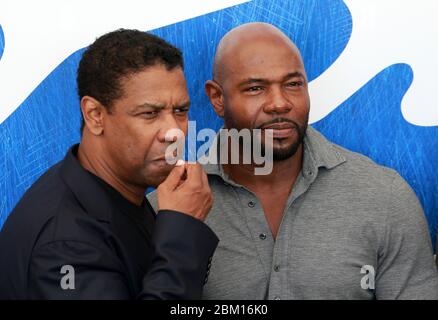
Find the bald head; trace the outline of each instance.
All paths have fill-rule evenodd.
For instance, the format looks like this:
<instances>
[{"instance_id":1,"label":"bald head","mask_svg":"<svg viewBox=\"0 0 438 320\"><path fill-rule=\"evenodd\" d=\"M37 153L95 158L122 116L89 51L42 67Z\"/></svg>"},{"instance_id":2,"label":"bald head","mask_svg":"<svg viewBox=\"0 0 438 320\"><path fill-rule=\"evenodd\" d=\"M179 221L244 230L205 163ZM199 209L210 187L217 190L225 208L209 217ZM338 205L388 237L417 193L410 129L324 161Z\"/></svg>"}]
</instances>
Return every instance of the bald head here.
<instances>
[{"instance_id":1,"label":"bald head","mask_svg":"<svg viewBox=\"0 0 438 320\"><path fill-rule=\"evenodd\" d=\"M215 54L213 66L213 79L221 84L226 77L228 72L234 70L232 64L237 62L236 57L246 58L241 56L245 48L248 54L251 55L251 50L253 50L253 54L257 54L257 47L266 47L275 48L280 47L290 49L302 63L301 55L298 49L291 39L280 30L271 24L256 22L258 23L249 23L238 26L227 33L220 41Z\"/></svg>"},{"instance_id":2,"label":"bald head","mask_svg":"<svg viewBox=\"0 0 438 320\"><path fill-rule=\"evenodd\" d=\"M271 25L263 23L251 23L237 27L226 34L220 42L216 52L214 64L214 80L208 80L205 85L206 93L217 115L224 119L224 128L229 129L263 129L267 128L273 130L273 142L265 142L273 148L274 161L282 161L293 156L302 144L307 126L310 107L310 98L308 92L308 83L302 59L296 46L286 35L277 28ZM273 125L280 123L276 129Z\"/></svg>"}]
</instances>

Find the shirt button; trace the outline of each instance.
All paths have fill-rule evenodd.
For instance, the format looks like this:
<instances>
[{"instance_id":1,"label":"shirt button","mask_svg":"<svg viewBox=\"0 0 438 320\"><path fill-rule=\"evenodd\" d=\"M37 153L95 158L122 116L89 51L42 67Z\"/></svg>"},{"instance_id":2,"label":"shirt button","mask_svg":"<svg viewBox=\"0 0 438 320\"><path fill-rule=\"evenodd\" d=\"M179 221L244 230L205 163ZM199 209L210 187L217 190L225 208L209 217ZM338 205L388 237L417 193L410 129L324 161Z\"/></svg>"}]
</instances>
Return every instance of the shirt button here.
<instances>
[{"instance_id":1,"label":"shirt button","mask_svg":"<svg viewBox=\"0 0 438 320\"><path fill-rule=\"evenodd\" d=\"M276 300L281 300L281 298L277 296L273 299Z\"/></svg>"},{"instance_id":2,"label":"shirt button","mask_svg":"<svg viewBox=\"0 0 438 320\"><path fill-rule=\"evenodd\" d=\"M280 270L280 266L279 265L275 265L274 267L274 271L277 272Z\"/></svg>"},{"instance_id":3,"label":"shirt button","mask_svg":"<svg viewBox=\"0 0 438 320\"><path fill-rule=\"evenodd\" d=\"M259 237L261 240L265 240L267 238L266 234L262 233L259 235Z\"/></svg>"},{"instance_id":4,"label":"shirt button","mask_svg":"<svg viewBox=\"0 0 438 320\"><path fill-rule=\"evenodd\" d=\"M256 205L255 204L253 201L249 201L251 202L248 202L248 206L251 208L252 208Z\"/></svg>"}]
</instances>

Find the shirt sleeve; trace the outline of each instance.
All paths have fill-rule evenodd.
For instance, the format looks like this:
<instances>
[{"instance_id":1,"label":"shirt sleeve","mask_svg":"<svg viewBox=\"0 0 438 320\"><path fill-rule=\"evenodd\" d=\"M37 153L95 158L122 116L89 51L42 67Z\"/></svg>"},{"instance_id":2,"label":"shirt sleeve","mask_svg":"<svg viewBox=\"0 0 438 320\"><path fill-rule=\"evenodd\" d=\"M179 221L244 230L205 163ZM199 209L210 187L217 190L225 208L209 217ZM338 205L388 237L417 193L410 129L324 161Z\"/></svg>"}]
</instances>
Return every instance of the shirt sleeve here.
<instances>
[{"instance_id":1,"label":"shirt sleeve","mask_svg":"<svg viewBox=\"0 0 438 320\"><path fill-rule=\"evenodd\" d=\"M153 242L154 251L150 268L143 278L142 289L138 296L133 296L133 290L129 286L126 275L126 270L122 262L112 250L104 241L97 241L93 243L69 240L52 242L36 247L32 255L29 268L28 289L29 299L113 299L117 300L138 298L139 299L200 299L212 256L218 242L217 238L207 225L182 213L171 211L163 211L158 214L154 231Z\"/></svg>"},{"instance_id":2,"label":"shirt sleeve","mask_svg":"<svg viewBox=\"0 0 438 320\"><path fill-rule=\"evenodd\" d=\"M409 300L438 299L438 278L437 269L434 261L433 252L428 226L423 210L415 194L409 186L398 174L392 185L392 198L388 212L385 230L385 239L378 256L378 267L376 271L376 299L396 299Z\"/></svg>"},{"instance_id":3,"label":"shirt sleeve","mask_svg":"<svg viewBox=\"0 0 438 320\"><path fill-rule=\"evenodd\" d=\"M154 229L153 243L155 248L155 251L152 262L152 266L143 281L143 290L139 298L146 299L201 299L203 286L207 281L213 254L217 246L219 240L210 228L204 223L188 215L170 210L160 210L157 215L156 223Z\"/></svg>"},{"instance_id":4,"label":"shirt sleeve","mask_svg":"<svg viewBox=\"0 0 438 320\"><path fill-rule=\"evenodd\" d=\"M124 268L121 262L113 256L107 247L99 247L95 244L72 240L68 241L56 241L45 244L35 249L30 262L28 287L27 291L30 299L124 299L130 299L130 292L124 274Z\"/></svg>"}]
</instances>

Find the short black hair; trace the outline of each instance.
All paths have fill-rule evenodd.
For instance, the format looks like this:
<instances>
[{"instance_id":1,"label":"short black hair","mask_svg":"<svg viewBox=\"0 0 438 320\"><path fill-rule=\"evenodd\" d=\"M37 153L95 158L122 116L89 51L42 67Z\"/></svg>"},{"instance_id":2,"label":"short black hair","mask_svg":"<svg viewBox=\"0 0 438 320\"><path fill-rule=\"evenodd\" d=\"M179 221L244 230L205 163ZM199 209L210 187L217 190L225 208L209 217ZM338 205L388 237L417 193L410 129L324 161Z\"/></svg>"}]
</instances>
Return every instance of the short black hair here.
<instances>
[{"instance_id":1,"label":"short black hair","mask_svg":"<svg viewBox=\"0 0 438 320\"><path fill-rule=\"evenodd\" d=\"M184 65L181 51L164 40L154 35L137 30L127 29L120 29L105 34L97 39L85 50L79 63L77 74L77 85L79 100L86 96L91 96L97 100L110 111L114 101L122 97L121 79L132 74L142 71L147 67L162 64L169 70L179 67L183 69ZM82 116L81 132L83 131L84 125L84 121Z\"/></svg>"}]
</instances>

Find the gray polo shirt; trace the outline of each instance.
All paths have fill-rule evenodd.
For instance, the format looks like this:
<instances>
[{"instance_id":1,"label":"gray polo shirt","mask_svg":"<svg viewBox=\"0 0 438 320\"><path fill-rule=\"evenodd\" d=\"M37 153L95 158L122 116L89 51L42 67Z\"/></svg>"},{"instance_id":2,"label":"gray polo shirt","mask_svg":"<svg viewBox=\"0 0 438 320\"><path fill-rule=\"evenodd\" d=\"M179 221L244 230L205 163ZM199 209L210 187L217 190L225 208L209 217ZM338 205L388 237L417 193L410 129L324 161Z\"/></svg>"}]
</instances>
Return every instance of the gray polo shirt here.
<instances>
[{"instance_id":1,"label":"gray polo shirt","mask_svg":"<svg viewBox=\"0 0 438 320\"><path fill-rule=\"evenodd\" d=\"M288 199L276 241L273 239L260 202L254 193L230 180L219 165L209 164L205 166L214 195L214 205L206 221L220 239L219 245L214 255L208 281L204 289L204 299L438 299L438 277L433 255L427 223L421 206L416 196L409 186L394 170L380 166L364 156L351 152L329 142L313 128L309 127L304 142L303 167ZM153 206L157 206L154 193L149 198Z\"/></svg>"}]
</instances>

